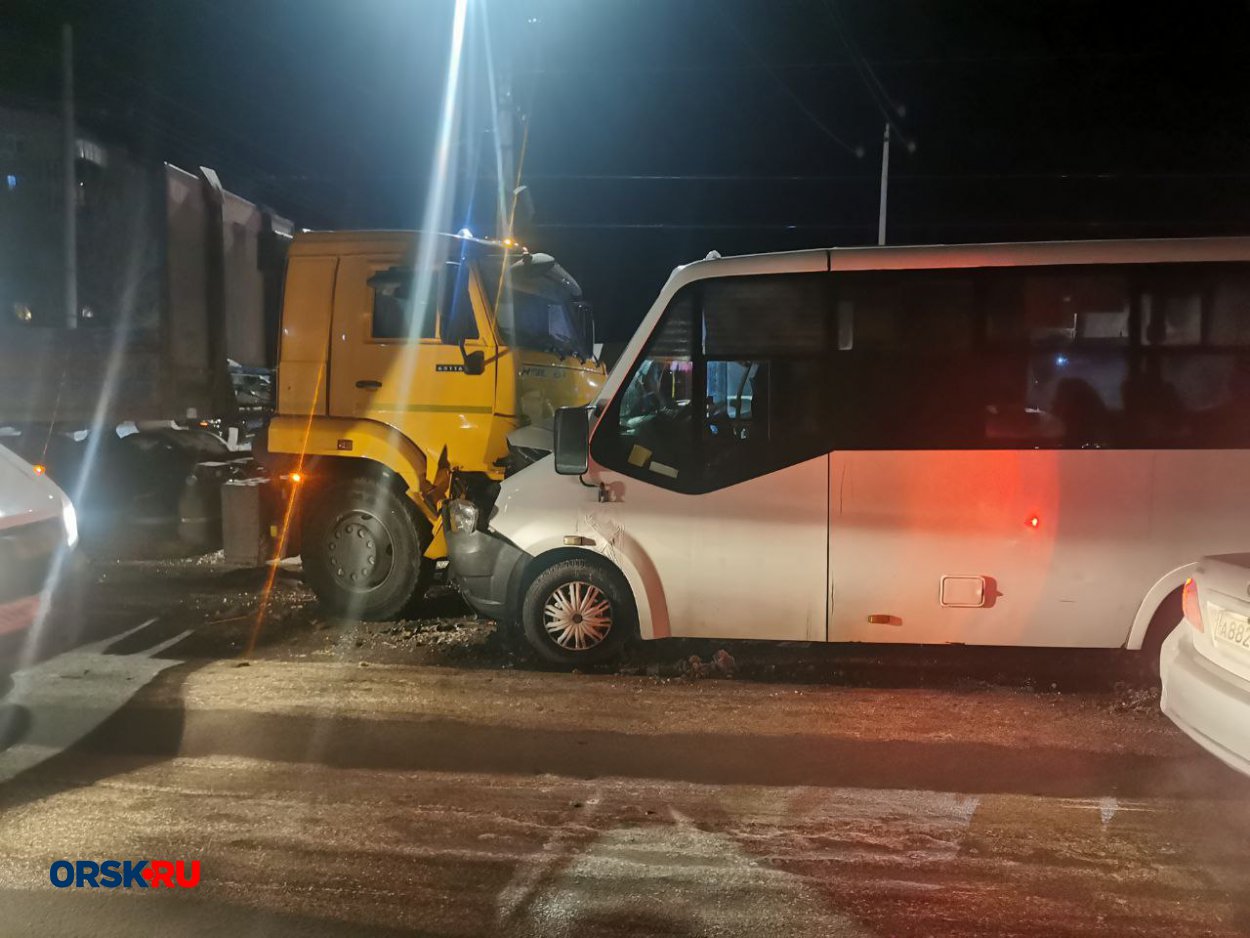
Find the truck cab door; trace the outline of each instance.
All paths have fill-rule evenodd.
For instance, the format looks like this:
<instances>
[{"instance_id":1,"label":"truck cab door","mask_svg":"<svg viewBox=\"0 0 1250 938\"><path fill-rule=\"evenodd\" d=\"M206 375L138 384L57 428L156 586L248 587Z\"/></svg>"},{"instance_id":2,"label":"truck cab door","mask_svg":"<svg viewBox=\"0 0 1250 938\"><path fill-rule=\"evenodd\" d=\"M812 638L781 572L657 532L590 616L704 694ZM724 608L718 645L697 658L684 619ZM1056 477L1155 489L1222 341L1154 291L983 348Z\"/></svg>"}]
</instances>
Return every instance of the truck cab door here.
<instances>
[{"instance_id":1,"label":"truck cab door","mask_svg":"<svg viewBox=\"0 0 1250 938\"><path fill-rule=\"evenodd\" d=\"M493 337L484 320L481 294L469 264L439 258L435 266L422 272L395 256L348 256L341 259L335 290L330 370L330 415L379 421L395 428L419 446L433 463L446 445L451 466L477 465L481 461L493 414L495 390Z\"/></svg>"}]
</instances>

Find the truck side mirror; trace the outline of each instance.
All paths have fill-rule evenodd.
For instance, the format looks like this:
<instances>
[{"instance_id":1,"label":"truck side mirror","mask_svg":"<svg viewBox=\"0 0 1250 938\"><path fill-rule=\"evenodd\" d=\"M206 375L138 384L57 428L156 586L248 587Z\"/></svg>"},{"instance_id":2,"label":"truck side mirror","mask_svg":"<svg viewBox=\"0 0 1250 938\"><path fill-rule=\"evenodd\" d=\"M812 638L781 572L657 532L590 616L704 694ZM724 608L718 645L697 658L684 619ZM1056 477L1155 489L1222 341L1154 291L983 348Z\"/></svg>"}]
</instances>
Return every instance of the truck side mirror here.
<instances>
[{"instance_id":1,"label":"truck side mirror","mask_svg":"<svg viewBox=\"0 0 1250 938\"><path fill-rule=\"evenodd\" d=\"M587 471L589 462L589 410L584 407L562 407L555 412L553 427L555 472L564 475L581 475Z\"/></svg>"},{"instance_id":2,"label":"truck side mirror","mask_svg":"<svg viewBox=\"0 0 1250 938\"><path fill-rule=\"evenodd\" d=\"M574 305L581 340L586 347L578 350L579 356L586 360L594 357L595 335L595 328L592 304L585 301L576 301Z\"/></svg>"},{"instance_id":3,"label":"truck side mirror","mask_svg":"<svg viewBox=\"0 0 1250 938\"><path fill-rule=\"evenodd\" d=\"M485 353L481 349L466 353L462 344L461 349L463 361L463 373L467 375L480 375L484 373L485 369Z\"/></svg>"}]
</instances>

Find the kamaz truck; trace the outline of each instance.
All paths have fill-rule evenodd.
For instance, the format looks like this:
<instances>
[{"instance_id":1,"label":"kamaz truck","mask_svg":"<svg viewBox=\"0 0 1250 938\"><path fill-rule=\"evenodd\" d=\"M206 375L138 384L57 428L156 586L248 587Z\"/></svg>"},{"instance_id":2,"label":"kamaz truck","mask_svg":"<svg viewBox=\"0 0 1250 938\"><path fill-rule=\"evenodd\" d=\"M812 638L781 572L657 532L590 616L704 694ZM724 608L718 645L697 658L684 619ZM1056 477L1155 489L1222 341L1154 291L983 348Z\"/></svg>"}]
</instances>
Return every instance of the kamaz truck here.
<instances>
[{"instance_id":1,"label":"kamaz truck","mask_svg":"<svg viewBox=\"0 0 1250 938\"><path fill-rule=\"evenodd\" d=\"M446 552L439 512L449 496L489 499L492 489L508 472L550 451L552 418L560 407L589 405L603 384L607 371L595 355L592 316L576 281L551 257L513 244L461 235L378 232L299 232L292 241L287 259L278 367L276 411L269 424L265 459L275 479L296 480L294 506L281 523L296 529L306 578L323 603L339 613L367 619L391 619L411 608ZM295 532L273 532L276 543L290 542Z\"/></svg>"}]
</instances>

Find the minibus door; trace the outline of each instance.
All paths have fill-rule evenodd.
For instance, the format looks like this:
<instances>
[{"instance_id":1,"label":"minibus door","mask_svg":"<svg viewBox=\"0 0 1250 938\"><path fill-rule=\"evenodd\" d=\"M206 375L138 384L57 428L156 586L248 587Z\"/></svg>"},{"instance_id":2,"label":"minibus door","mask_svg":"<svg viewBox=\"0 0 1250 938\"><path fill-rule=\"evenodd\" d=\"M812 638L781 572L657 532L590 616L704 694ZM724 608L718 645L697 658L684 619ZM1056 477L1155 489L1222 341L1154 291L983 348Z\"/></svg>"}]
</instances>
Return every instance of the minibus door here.
<instances>
[{"instance_id":1,"label":"minibus door","mask_svg":"<svg viewBox=\"0 0 1250 938\"><path fill-rule=\"evenodd\" d=\"M767 640L824 641L826 632L826 604L828 517L828 456L821 456L732 486L698 494L685 494L601 468L597 475L613 499L593 512L595 524L611 539L644 580L651 601L657 636ZM659 472L672 471L661 462Z\"/></svg>"},{"instance_id":2,"label":"minibus door","mask_svg":"<svg viewBox=\"0 0 1250 938\"><path fill-rule=\"evenodd\" d=\"M800 431L794 425L803 410L766 401L767 390L779 391L778 368L766 360L710 360L697 369L686 354L672 355L689 337L689 326L678 321L675 340L662 333L595 434L594 447L606 503L597 507L593 521L643 578L657 636L823 641L826 635L829 507L828 455L802 456L819 448L815 443L801 448L791 464L778 466L780 450Z\"/></svg>"}]
</instances>

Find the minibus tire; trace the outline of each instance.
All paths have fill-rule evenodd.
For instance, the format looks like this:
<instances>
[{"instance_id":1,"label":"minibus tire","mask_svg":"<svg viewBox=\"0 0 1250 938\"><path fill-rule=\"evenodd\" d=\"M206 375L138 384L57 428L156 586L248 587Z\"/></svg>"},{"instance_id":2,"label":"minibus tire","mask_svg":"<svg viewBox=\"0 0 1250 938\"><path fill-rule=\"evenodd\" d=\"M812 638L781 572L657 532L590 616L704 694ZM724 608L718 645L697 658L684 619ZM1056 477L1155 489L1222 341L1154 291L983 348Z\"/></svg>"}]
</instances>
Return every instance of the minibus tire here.
<instances>
[{"instance_id":1,"label":"minibus tire","mask_svg":"<svg viewBox=\"0 0 1250 938\"><path fill-rule=\"evenodd\" d=\"M632 593L626 580L620 572L606 563L582 559L567 559L556 563L541 571L526 589L521 606L522 631L531 647L544 661L568 667L599 664L615 658L627 640L637 633L637 616ZM559 590L566 599L573 586L581 586L575 594L587 603L586 611L595 609L602 598L609 604L610 627L601 640L589 647L578 650L558 643L546 626L546 610ZM575 643L571 637L565 640Z\"/></svg>"},{"instance_id":2,"label":"minibus tire","mask_svg":"<svg viewBox=\"0 0 1250 938\"><path fill-rule=\"evenodd\" d=\"M430 540L430 530L404 495L381 479L355 478L333 483L322 489L309 492L304 513L301 547L304 577L322 604L334 614L370 621L386 621L401 617L421 601L432 563L422 556ZM336 562L337 548L350 544L354 554L374 543L370 535L387 548L364 557L358 574L367 580L359 588L345 581L351 574ZM373 575L381 578L375 585L367 582ZM376 569L385 562L385 570Z\"/></svg>"},{"instance_id":3,"label":"minibus tire","mask_svg":"<svg viewBox=\"0 0 1250 938\"><path fill-rule=\"evenodd\" d=\"M1182 603L1182 591L1178 588L1167 595L1157 608L1148 626L1140 649L1136 654L1136 673L1141 682L1157 688L1161 685L1160 658L1163 643L1167 637L1184 618Z\"/></svg>"}]
</instances>

